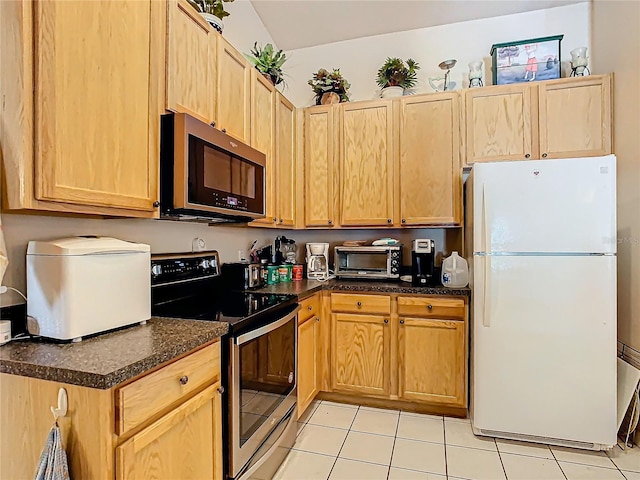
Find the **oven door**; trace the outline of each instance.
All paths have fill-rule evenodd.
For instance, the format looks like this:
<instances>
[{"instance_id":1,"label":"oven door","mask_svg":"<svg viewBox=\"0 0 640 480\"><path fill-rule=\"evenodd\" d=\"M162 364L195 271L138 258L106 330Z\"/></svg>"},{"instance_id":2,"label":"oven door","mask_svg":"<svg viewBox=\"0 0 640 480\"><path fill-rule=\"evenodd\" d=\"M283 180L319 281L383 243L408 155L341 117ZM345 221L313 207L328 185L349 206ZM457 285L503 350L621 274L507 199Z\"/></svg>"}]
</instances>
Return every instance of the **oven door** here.
<instances>
[{"instance_id":1,"label":"oven door","mask_svg":"<svg viewBox=\"0 0 640 480\"><path fill-rule=\"evenodd\" d=\"M231 436L231 446L230 477L234 478L238 475L280 422L296 406L297 314L299 307L284 317L247 333L231 338L231 382L229 421Z\"/></svg>"}]
</instances>

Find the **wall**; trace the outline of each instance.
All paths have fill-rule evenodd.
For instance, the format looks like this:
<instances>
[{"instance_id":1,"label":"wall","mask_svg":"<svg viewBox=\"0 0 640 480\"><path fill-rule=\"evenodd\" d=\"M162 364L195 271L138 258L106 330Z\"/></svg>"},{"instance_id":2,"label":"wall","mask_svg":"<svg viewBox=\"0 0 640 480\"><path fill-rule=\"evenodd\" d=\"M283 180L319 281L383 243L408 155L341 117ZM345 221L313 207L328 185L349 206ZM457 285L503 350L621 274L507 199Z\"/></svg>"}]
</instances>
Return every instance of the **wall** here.
<instances>
[{"instance_id":1,"label":"wall","mask_svg":"<svg viewBox=\"0 0 640 480\"><path fill-rule=\"evenodd\" d=\"M388 56L414 59L420 64L418 92L433 92L427 81L428 77L439 77L444 73L437 66L443 60L452 58L457 59L457 64L451 71L451 80L456 82L458 88L468 85L468 62L485 59L485 84L491 84L490 61L489 52L493 44L517 40L564 34L561 45L563 64L570 59L569 50L579 46L589 46L589 2L524 13L362 38L290 51L284 67L288 88L283 92L298 107L314 104L314 96L307 82L319 68L339 68L351 85L351 101L375 98L379 89L375 83L376 72Z\"/></svg>"},{"instance_id":2,"label":"wall","mask_svg":"<svg viewBox=\"0 0 640 480\"><path fill-rule=\"evenodd\" d=\"M640 2L635 1L595 0L592 5L592 64L594 73L614 72L614 149L618 162L617 189L618 207L617 211L618 233L618 339L640 352L640 138L638 134L640 127Z\"/></svg>"},{"instance_id":3,"label":"wall","mask_svg":"<svg viewBox=\"0 0 640 480\"><path fill-rule=\"evenodd\" d=\"M270 42L275 45L271 36L249 0L235 0L231 3L225 3L223 8L231 14L223 20L224 28L224 37L237 49L242 53L248 53L256 40L260 46Z\"/></svg>"}]
</instances>

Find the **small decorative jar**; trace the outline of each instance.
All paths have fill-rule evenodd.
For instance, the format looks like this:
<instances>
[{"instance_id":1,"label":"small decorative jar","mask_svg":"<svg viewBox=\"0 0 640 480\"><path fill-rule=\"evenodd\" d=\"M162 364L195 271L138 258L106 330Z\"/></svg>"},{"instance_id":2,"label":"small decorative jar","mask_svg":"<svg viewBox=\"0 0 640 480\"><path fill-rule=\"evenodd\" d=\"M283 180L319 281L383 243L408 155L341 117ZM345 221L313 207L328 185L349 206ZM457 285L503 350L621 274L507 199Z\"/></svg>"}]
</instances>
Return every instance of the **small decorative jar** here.
<instances>
[{"instance_id":1,"label":"small decorative jar","mask_svg":"<svg viewBox=\"0 0 640 480\"><path fill-rule=\"evenodd\" d=\"M483 85L483 81L482 79L483 75L482 70L483 62L478 61L468 63L469 69L469 88L482 87Z\"/></svg>"},{"instance_id":2,"label":"small decorative jar","mask_svg":"<svg viewBox=\"0 0 640 480\"><path fill-rule=\"evenodd\" d=\"M587 47L579 47L574 49L570 51L571 57L571 68L572 66L571 76L583 76L590 75L590 71L587 66L588 64L588 58L586 54L587 50Z\"/></svg>"}]
</instances>

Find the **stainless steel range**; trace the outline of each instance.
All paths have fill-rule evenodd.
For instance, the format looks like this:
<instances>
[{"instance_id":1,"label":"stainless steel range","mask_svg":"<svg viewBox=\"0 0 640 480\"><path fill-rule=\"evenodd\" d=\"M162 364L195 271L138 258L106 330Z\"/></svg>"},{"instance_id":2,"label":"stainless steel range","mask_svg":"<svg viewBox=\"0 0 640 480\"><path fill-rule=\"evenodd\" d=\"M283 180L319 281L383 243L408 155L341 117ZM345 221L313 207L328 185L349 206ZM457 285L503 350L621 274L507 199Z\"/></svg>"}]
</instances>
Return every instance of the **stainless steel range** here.
<instances>
[{"instance_id":1,"label":"stainless steel range","mask_svg":"<svg viewBox=\"0 0 640 480\"><path fill-rule=\"evenodd\" d=\"M219 259L216 251L185 254L152 256L152 314L158 316L228 322L230 327L229 336L222 341L223 370L222 381L225 391L223 401L223 429L225 452L225 478L241 480L271 478L295 441L297 411L296 405L297 300L296 296L252 293L225 290L219 277Z\"/></svg>"}]
</instances>

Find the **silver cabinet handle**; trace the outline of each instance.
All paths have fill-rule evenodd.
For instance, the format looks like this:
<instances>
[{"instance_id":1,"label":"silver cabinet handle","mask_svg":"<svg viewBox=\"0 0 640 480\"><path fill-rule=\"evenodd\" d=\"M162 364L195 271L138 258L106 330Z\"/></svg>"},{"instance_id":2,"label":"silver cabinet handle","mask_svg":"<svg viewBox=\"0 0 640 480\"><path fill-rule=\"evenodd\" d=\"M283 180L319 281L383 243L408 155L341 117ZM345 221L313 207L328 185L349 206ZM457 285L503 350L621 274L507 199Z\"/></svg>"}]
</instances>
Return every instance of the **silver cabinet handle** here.
<instances>
[{"instance_id":1,"label":"silver cabinet handle","mask_svg":"<svg viewBox=\"0 0 640 480\"><path fill-rule=\"evenodd\" d=\"M223 394L225 391L224 387L222 386L220 386L217 390L219 394Z\"/></svg>"},{"instance_id":2,"label":"silver cabinet handle","mask_svg":"<svg viewBox=\"0 0 640 480\"><path fill-rule=\"evenodd\" d=\"M401 319L399 322L400 324L404 324L405 322L405 321Z\"/></svg>"},{"instance_id":3,"label":"silver cabinet handle","mask_svg":"<svg viewBox=\"0 0 640 480\"><path fill-rule=\"evenodd\" d=\"M185 375L185 376L180 377L179 381L181 385L185 385L187 384L189 380L188 376Z\"/></svg>"},{"instance_id":4,"label":"silver cabinet handle","mask_svg":"<svg viewBox=\"0 0 640 480\"><path fill-rule=\"evenodd\" d=\"M430 311L431 310L433 309L433 306L430 304L428 304L427 307Z\"/></svg>"}]
</instances>

